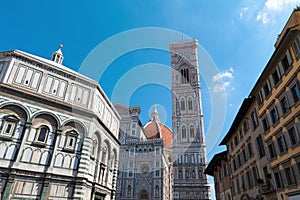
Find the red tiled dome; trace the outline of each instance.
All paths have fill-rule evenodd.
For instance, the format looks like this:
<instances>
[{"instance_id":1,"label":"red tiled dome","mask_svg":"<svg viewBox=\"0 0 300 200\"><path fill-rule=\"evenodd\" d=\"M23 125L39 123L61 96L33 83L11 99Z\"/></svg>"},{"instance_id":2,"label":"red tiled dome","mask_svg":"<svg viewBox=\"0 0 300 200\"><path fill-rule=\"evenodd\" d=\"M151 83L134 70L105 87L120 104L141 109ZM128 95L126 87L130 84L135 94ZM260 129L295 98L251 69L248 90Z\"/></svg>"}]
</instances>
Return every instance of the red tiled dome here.
<instances>
[{"instance_id":1,"label":"red tiled dome","mask_svg":"<svg viewBox=\"0 0 300 200\"><path fill-rule=\"evenodd\" d=\"M154 105L154 109L152 113L151 114L151 121L150 121L144 126L145 134L147 138L147 139L162 138L165 146L171 146L172 144L172 132L166 125L162 124L159 120L159 115L156 109L156 105Z\"/></svg>"},{"instance_id":2,"label":"red tiled dome","mask_svg":"<svg viewBox=\"0 0 300 200\"><path fill-rule=\"evenodd\" d=\"M160 132L162 137L164 144L164 145L169 146L173 145L172 144L172 131L165 125L157 121L151 120L144 126L145 132L145 134L148 139L159 138L160 138Z\"/></svg>"}]
</instances>

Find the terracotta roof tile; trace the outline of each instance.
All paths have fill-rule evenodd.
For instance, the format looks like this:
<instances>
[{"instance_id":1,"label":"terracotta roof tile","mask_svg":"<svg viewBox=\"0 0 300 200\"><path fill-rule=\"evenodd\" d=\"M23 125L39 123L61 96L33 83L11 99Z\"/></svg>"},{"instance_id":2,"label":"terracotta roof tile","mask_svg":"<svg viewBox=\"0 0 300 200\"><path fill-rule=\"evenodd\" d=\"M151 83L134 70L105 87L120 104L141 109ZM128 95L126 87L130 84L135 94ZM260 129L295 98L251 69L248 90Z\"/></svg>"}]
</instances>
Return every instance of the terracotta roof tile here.
<instances>
[{"instance_id":1,"label":"terracotta roof tile","mask_svg":"<svg viewBox=\"0 0 300 200\"><path fill-rule=\"evenodd\" d=\"M159 131L159 127L158 127L156 122L152 120L146 124L144 128L145 128L145 133L147 138L150 139L156 138L160 138ZM160 127L162 137L164 144L164 145L169 146L173 145L172 144L172 131L165 125L159 122L158 123Z\"/></svg>"}]
</instances>

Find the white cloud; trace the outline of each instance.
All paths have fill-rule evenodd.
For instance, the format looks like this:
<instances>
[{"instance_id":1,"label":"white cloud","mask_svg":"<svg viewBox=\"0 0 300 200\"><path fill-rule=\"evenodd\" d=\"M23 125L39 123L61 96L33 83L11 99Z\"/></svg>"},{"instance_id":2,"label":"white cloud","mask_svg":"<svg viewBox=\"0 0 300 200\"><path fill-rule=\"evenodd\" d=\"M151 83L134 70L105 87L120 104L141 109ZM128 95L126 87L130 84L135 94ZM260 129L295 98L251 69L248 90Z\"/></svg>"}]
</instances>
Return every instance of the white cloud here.
<instances>
[{"instance_id":1,"label":"white cloud","mask_svg":"<svg viewBox=\"0 0 300 200\"><path fill-rule=\"evenodd\" d=\"M263 24L265 24L269 23L270 20L268 16L268 13L264 12L260 12L257 16L256 18L258 22L259 21L261 20Z\"/></svg>"},{"instance_id":2,"label":"white cloud","mask_svg":"<svg viewBox=\"0 0 300 200\"><path fill-rule=\"evenodd\" d=\"M260 21L264 24L268 24L271 20L275 20L277 15L282 12L286 10L290 12L291 12L293 8L295 8L297 4L300 4L300 1L298 0L267 0L264 5L264 6L258 13L255 20Z\"/></svg>"},{"instance_id":3,"label":"white cloud","mask_svg":"<svg viewBox=\"0 0 300 200\"><path fill-rule=\"evenodd\" d=\"M242 11L240 13L240 19L243 19L244 15L245 15L249 8L247 7L242 8Z\"/></svg>"},{"instance_id":4,"label":"white cloud","mask_svg":"<svg viewBox=\"0 0 300 200\"><path fill-rule=\"evenodd\" d=\"M214 76L213 77L213 92L220 92L225 91L225 90L229 85L230 87L230 81L234 78L233 74L234 70L231 66L229 69L222 73L219 73Z\"/></svg>"}]
</instances>

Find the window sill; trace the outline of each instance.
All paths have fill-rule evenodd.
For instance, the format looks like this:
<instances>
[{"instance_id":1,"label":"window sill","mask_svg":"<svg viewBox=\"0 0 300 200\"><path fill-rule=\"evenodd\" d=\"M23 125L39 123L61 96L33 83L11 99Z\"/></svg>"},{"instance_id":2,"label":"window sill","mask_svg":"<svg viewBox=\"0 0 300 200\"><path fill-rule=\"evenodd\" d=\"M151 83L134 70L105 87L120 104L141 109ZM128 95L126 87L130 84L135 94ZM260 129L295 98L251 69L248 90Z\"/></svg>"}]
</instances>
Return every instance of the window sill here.
<instances>
[{"instance_id":1,"label":"window sill","mask_svg":"<svg viewBox=\"0 0 300 200\"><path fill-rule=\"evenodd\" d=\"M291 113L291 110L289 109L284 113L283 113L282 117L285 118Z\"/></svg>"},{"instance_id":2,"label":"window sill","mask_svg":"<svg viewBox=\"0 0 300 200\"><path fill-rule=\"evenodd\" d=\"M280 120L278 120L272 124L273 129L274 128L279 124Z\"/></svg>"},{"instance_id":3,"label":"window sill","mask_svg":"<svg viewBox=\"0 0 300 200\"><path fill-rule=\"evenodd\" d=\"M32 143L33 146L44 147L47 145L43 142L35 141L34 141Z\"/></svg>"},{"instance_id":4,"label":"window sill","mask_svg":"<svg viewBox=\"0 0 300 200\"><path fill-rule=\"evenodd\" d=\"M272 94L272 90L266 95L265 100L268 100Z\"/></svg>"},{"instance_id":5,"label":"window sill","mask_svg":"<svg viewBox=\"0 0 300 200\"><path fill-rule=\"evenodd\" d=\"M64 147L63 149L65 152L74 153L75 151L75 149L73 148Z\"/></svg>"},{"instance_id":6,"label":"window sill","mask_svg":"<svg viewBox=\"0 0 300 200\"><path fill-rule=\"evenodd\" d=\"M0 134L0 139L8 141L11 141L12 139L12 135L10 135Z\"/></svg>"},{"instance_id":7,"label":"window sill","mask_svg":"<svg viewBox=\"0 0 300 200\"><path fill-rule=\"evenodd\" d=\"M265 132L264 130L264 135L268 134L270 132L270 128L268 128Z\"/></svg>"},{"instance_id":8,"label":"window sill","mask_svg":"<svg viewBox=\"0 0 300 200\"><path fill-rule=\"evenodd\" d=\"M276 90L278 86L282 83L282 79L280 78L278 82L274 85L274 87Z\"/></svg>"}]
</instances>

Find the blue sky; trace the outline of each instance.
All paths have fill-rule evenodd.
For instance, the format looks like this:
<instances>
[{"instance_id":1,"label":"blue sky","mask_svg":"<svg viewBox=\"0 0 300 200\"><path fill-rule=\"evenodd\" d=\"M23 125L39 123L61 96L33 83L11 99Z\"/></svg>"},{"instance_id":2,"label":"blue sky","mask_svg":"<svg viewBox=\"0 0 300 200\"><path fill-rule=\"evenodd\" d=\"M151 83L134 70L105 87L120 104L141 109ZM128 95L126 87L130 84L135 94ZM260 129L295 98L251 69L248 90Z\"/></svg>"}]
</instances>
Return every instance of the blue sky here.
<instances>
[{"instance_id":1,"label":"blue sky","mask_svg":"<svg viewBox=\"0 0 300 200\"><path fill-rule=\"evenodd\" d=\"M218 140L208 153L208 161L216 153L225 149L217 146L228 130L243 99L248 96L251 89L274 50L274 44L277 37L294 8L300 4L300 0L263 0L259 1L253 0L221 0L217 1L197 0L181 1L177 0L169 1L160 0L144 1L102 1L98 0L92 1L2 1L1 6L1 12L0 51L18 49L47 58L51 58L51 53L57 49L60 42L64 45L63 52L65 57L64 65L78 71L82 63L91 51L105 40L121 32L136 28L151 27L157 27L171 29L198 39L199 43L207 52L216 65L219 71L214 77L215 84L214 88L209 88L201 78L203 107L205 124L205 130L209 127L211 114L211 92L225 91L226 95L226 117L222 132L218 133ZM170 65L169 53L164 51L152 49L141 49L121 56L110 65L99 79L101 86L111 99L115 85L122 76L135 67L149 63L159 63L166 66ZM159 109L166 124L171 128L171 94L167 88L159 84L143 84L130 96L130 105L140 105L142 109L141 119L144 124L149 120L149 111L154 103L159 104ZM170 74L164 74L160 71L156 71L158 75L166 77ZM102 66L90 66L92 70ZM106 55L99 55L100 60ZM127 44L119 43L120 47ZM165 40L166 45L171 41ZM211 139L208 134L206 140ZM118 45L113 48L118 49ZM135 77L139 79L144 77Z\"/></svg>"}]
</instances>

